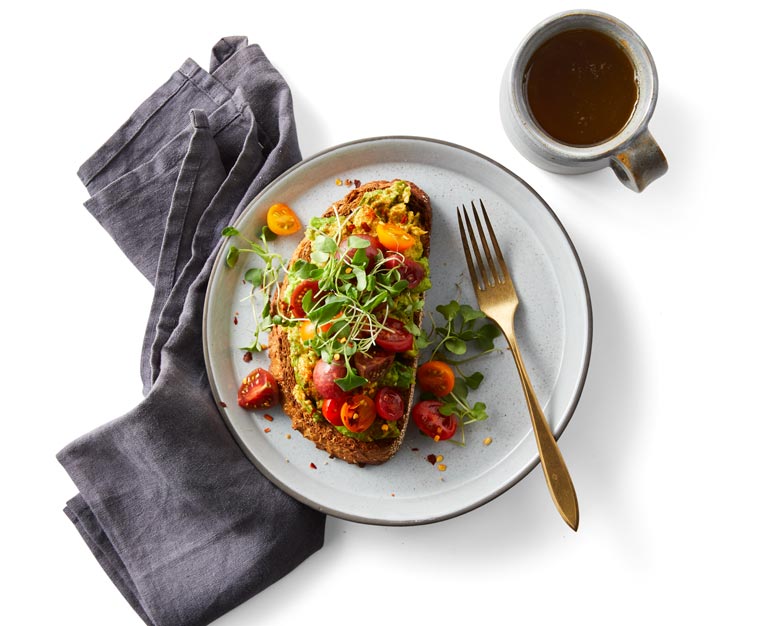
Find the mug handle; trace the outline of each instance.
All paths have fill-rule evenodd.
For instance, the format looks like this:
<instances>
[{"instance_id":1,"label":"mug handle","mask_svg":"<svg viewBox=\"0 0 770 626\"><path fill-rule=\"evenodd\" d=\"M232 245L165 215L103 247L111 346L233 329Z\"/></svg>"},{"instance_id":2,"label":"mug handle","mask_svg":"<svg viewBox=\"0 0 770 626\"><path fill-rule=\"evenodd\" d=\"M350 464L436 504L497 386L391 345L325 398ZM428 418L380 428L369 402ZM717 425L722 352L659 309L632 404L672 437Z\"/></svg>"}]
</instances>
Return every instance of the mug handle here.
<instances>
[{"instance_id":1,"label":"mug handle","mask_svg":"<svg viewBox=\"0 0 770 626\"><path fill-rule=\"evenodd\" d=\"M665 156L647 128L620 152L612 156L610 160L610 166L620 181L626 186L636 192L641 192L652 182L668 171L668 164Z\"/></svg>"}]
</instances>

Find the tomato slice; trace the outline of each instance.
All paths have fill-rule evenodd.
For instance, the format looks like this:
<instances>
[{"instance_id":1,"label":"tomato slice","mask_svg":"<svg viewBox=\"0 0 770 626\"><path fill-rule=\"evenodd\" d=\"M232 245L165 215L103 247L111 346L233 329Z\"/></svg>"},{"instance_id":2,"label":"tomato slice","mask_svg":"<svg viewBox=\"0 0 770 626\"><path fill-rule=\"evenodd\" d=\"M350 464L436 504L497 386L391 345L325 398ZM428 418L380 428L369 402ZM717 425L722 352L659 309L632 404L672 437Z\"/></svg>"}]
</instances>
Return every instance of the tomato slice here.
<instances>
[{"instance_id":1,"label":"tomato slice","mask_svg":"<svg viewBox=\"0 0 770 626\"><path fill-rule=\"evenodd\" d=\"M375 406L377 414L383 419L389 421L395 421L404 416L404 403L403 398L399 391L393 387L386 386L379 389L375 397Z\"/></svg>"},{"instance_id":2,"label":"tomato slice","mask_svg":"<svg viewBox=\"0 0 770 626\"><path fill-rule=\"evenodd\" d=\"M341 411L342 407L348 398L346 397L342 397L340 398L328 398L323 401L322 406L322 414L332 425L337 426L343 425L341 417Z\"/></svg>"},{"instance_id":3,"label":"tomato slice","mask_svg":"<svg viewBox=\"0 0 770 626\"><path fill-rule=\"evenodd\" d=\"M380 222L376 226L377 237L381 245L389 250L400 252L408 249L416 243L416 239L411 235L406 232L403 228L396 224Z\"/></svg>"},{"instance_id":4,"label":"tomato slice","mask_svg":"<svg viewBox=\"0 0 770 626\"><path fill-rule=\"evenodd\" d=\"M248 374L242 381L238 391L238 404L243 408L249 409L264 408L270 407L277 402L279 394L278 386L276 381L272 374L262 368L257 368Z\"/></svg>"},{"instance_id":5,"label":"tomato slice","mask_svg":"<svg viewBox=\"0 0 770 626\"><path fill-rule=\"evenodd\" d=\"M289 307L291 312L294 317L305 317L307 313L304 309L302 303L305 295L309 290L313 294L312 299L316 301L319 290L319 286L317 281L309 280L303 280L297 285L293 289L290 299Z\"/></svg>"},{"instance_id":6,"label":"tomato slice","mask_svg":"<svg viewBox=\"0 0 770 626\"><path fill-rule=\"evenodd\" d=\"M267 217L267 224L269 229L277 235L290 235L296 233L301 227L301 223L291 208L285 204L281 203L273 204L268 210Z\"/></svg>"},{"instance_id":7,"label":"tomato slice","mask_svg":"<svg viewBox=\"0 0 770 626\"><path fill-rule=\"evenodd\" d=\"M342 406L340 413L342 422L344 426L353 432L360 433L368 429L374 422L376 415L375 403L370 397L364 394L356 394L345 402Z\"/></svg>"},{"instance_id":8,"label":"tomato slice","mask_svg":"<svg viewBox=\"0 0 770 626\"><path fill-rule=\"evenodd\" d=\"M414 422L422 432L437 441L451 438L456 432L458 425L458 417L454 414L447 416L442 415L439 411L442 403L438 400L424 400L417 403L412 410L412 418Z\"/></svg>"},{"instance_id":9,"label":"tomato slice","mask_svg":"<svg viewBox=\"0 0 770 626\"><path fill-rule=\"evenodd\" d=\"M392 318L387 318L384 323L386 327L379 332L375 339L375 343L384 350L391 352L401 352L413 349L414 337L405 327L402 321Z\"/></svg>"},{"instance_id":10,"label":"tomato slice","mask_svg":"<svg viewBox=\"0 0 770 626\"><path fill-rule=\"evenodd\" d=\"M331 321L321 325L320 327L316 327L315 323L308 320L301 323L299 327L299 331L300 337L303 342L309 341L315 338L317 334L328 332L334 323ZM335 318L338 318L343 314L339 313Z\"/></svg>"},{"instance_id":11,"label":"tomato slice","mask_svg":"<svg viewBox=\"0 0 770 626\"><path fill-rule=\"evenodd\" d=\"M418 367L417 372L417 381L422 390L440 397L447 396L453 389L455 381L455 376L451 367L444 362L433 360L425 363Z\"/></svg>"},{"instance_id":12,"label":"tomato slice","mask_svg":"<svg viewBox=\"0 0 770 626\"><path fill-rule=\"evenodd\" d=\"M409 289L413 289L418 286L425 276L425 269L420 263L412 259L406 258L402 254L390 251L387 254L383 265L385 269L397 269L402 279L407 281Z\"/></svg>"}]
</instances>

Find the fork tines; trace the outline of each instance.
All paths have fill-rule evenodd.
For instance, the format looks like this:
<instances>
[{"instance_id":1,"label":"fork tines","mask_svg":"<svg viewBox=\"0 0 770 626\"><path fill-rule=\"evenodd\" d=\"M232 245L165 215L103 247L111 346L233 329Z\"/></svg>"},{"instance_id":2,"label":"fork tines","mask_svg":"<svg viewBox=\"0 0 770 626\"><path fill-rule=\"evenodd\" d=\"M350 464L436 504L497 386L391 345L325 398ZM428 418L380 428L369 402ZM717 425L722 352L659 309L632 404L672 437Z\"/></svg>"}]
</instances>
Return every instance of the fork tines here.
<instances>
[{"instance_id":1,"label":"fork tines","mask_svg":"<svg viewBox=\"0 0 770 626\"><path fill-rule=\"evenodd\" d=\"M471 201L471 207L475 222L477 235L475 235L466 207L462 204L462 215L459 207L457 207L457 214L466 261L474 288L483 290L510 281L504 259L485 208L483 201L479 199L481 209L486 227L487 236L485 236L475 203ZM497 263L496 264L488 244L488 238L491 242L495 253ZM477 237L480 241L484 254L483 258L477 241ZM471 246L474 254L471 256ZM470 239L470 247L467 243Z\"/></svg>"}]
</instances>

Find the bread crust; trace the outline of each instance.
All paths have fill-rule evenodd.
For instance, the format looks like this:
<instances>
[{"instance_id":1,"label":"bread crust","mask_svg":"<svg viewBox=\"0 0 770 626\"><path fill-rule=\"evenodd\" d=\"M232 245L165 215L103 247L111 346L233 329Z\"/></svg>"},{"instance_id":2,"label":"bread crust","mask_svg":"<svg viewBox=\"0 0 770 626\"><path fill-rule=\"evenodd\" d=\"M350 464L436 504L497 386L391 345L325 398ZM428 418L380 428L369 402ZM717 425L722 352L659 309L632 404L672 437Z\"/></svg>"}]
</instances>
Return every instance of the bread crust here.
<instances>
[{"instance_id":1,"label":"bread crust","mask_svg":"<svg viewBox=\"0 0 770 626\"><path fill-rule=\"evenodd\" d=\"M394 455L402 443L408 422L414 395L414 383L408 390L402 392L405 409L404 416L397 422L401 434L399 438L365 442L343 435L325 420L317 421L305 411L293 395L293 388L295 384L295 372L291 362L289 341L285 328L276 325L270 333L268 342L271 372L279 385L284 411L291 418L292 427L331 456L359 465L374 465L383 463ZM411 192L409 209L420 213L422 226L427 233L421 237L425 257L429 257L432 214L430 200L426 193L413 183L406 181L410 186ZM333 216L336 212L343 217L357 208L364 193L371 190L387 188L394 182L381 180L366 183L351 191L341 200L331 205L321 217ZM298 259L310 260L311 241L305 237L300 243L290 261L289 267ZM286 305L281 297L289 283L285 278L273 302L273 308L287 314ZM402 361L409 367L416 368L417 358L413 357ZM422 322L422 312L414 313L414 321L419 327Z\"/></svg>"}]
</instances>

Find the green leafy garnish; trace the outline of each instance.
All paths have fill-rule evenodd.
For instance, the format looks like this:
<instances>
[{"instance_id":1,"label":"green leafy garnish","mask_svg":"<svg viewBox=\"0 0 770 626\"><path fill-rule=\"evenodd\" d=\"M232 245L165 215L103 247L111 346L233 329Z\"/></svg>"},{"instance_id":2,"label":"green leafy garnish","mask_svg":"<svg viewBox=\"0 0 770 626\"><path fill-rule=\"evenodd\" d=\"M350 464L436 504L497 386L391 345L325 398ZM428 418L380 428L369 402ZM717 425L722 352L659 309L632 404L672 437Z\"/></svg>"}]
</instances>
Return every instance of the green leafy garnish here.
<instances>
[{"instance_id":1,"label":"green leafy garnish","mask_svg":"<svg viewBox=\"0 0 770 626\"><path fill-rule=\"evenodd\" d=\"M429 333L422 332L416 341L416 346L422 349L433 348L429 360L441 360L453 366L456 376L453 390L447 395L437 399L442 402L439 412L444 415L456 414L459 419L461 437L460 441L449 440L463 446L465 439L464 427L468 425L488 418L485 402L471 402L468 391L478 389L484 377L482 373L477 371L466 375L460 366L495 351L494 339L501 334L499 327L487 319L484 313L468 305L453 301L436 307L436 311L444 318L444 324L436 324L433 319L433 327ZM458 356L465 357L461 359L454 358Z\"/></svg>"},{"instance_id":2,"label":"green leafy garnish","mask_svg":"<svg viewBox=\"0 0 770 626\"><path fill-rule=\"evenodd\" d=\"M266 226L262 228L258 241L253 241L244 236L239 230L232 226L226 226L222 232L222 236L227 238L236 237L247 247L230 246L226 255L226 265L232 269L237 263L242 253L249 253L257 255L264 263L264 268L249 268L244 274L244 280L251 286L249 297L255 324L254 337L253 343L243 349L253 351L262 351L261 335L271 329L273 325L283 321L282 316L271 316L270 303L273 291L286 269L286 262L281 256L269 250L268 242L276 237ZM259 311L257 307L260 296L262 305Z\"/></svg>"}]
</instances>

